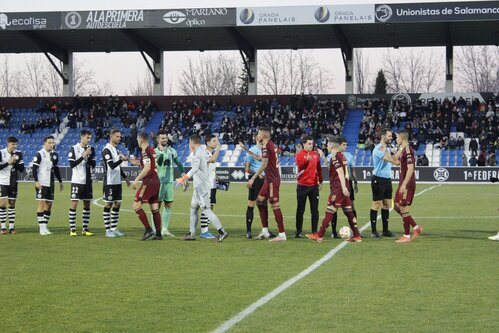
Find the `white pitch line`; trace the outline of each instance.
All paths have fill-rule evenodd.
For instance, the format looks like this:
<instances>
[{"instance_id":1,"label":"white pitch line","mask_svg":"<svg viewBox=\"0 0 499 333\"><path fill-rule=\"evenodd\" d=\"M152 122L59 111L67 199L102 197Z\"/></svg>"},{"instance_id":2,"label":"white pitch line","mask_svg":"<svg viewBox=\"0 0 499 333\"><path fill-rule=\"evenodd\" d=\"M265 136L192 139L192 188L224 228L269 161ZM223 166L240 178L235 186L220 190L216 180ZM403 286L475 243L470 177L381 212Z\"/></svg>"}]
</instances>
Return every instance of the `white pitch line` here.
<instances>
[{"instance_id":1,"label":"white pitch line","mask_svg":"<svg viewBox=\"0 0 499 333\"><path fill-rule=\"evenodd\" d=\"M282 284L246 308L214 330L213 333L224 333L253 313L268 302L311 273L335 255L350 243L344 241L338 245L317 261L307 268ZM415 194L416 197L442 185L436 185ZM359 229L360 233L369 227L370 223L367 223Z\"/></svg>"}]
</instances>

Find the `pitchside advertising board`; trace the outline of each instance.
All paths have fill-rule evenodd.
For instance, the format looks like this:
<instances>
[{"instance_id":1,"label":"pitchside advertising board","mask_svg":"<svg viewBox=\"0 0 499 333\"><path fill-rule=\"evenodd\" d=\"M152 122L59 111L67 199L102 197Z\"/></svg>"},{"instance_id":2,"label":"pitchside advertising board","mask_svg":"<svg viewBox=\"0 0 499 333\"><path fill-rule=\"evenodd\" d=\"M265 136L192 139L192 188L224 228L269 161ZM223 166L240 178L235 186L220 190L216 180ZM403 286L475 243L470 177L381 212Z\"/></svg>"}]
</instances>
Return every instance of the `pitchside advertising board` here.
<instances>
[{"instance_id":1,"label":"pitchside advertising board","mask_svg":"<svg viewBox=\"0 0 499 333\"><path fill-rule=\"evenodd\" d=\"M490 177L499 177L499 167L416 167L416 181L421 182L444 183L484 183L489 182ZM247 182L245 175L244 168L240 167L218 167L216 171L218 177L222 180L232 182ZM282 181L292 182L296 181L297 174L295 167L281 167L281 177ZM373 167L356 167L356 173L358 181L365 181L369 182L371 180ZM139 172L139 168L135 167L123 167L125 173L132 182ZM61 176L64 181L71 181L71 167L60 167ZM27 167L25 171L20 179L24 181L33 181L32 171L32 167ZM104 176L104 171L102 166L95 168L94 177L97 181L102 181ZM400 178L400 173L397 167L392 170L392 178L395 184ZM322 168L324 180L328 180L328 170L326 166ZM181 177L180 172L175 168L175 178ZM191 169L186 167L186 172Z\"/></svg>"},{"instance_id":2,"label":"pitchside advertising board","mask_svg":"<svg viewBox=\"0 0 499 333\"><path fill-rule=\"evenodd\" d=\"M230 26L235 26L235 22L236 8L190 8L188 9L143 10L112 10L90 11L75 11L63 13L62 26L63 29L114 29L137 28L184 28Z\"/></svg>"},{"instance_id":3,"label":"pitchside advertising board","mask_svg":"<svg viewBox=\"0 0 499 333\"><path fill-rule=\"evenodd\" d=\"M479 1L475 2L443 2L421 3L395 4L375 4L375 14L376 22L383 23L429 22L464 21L499 20L499 1Z\"/></svg>"},{"instance_id":4,"label":"pitchside advertising board","mask_svg":"<svg viewBox=\"0 0 499 333\"><path fill-rule=\"evenodd\" d=\"M307 6L273 7L243 7L237 8L237 26L264 26L287 25L306 25L329 24L345 24L374 23L374 5L337 5L335 6Z\"/></svg>"}]
</instances>

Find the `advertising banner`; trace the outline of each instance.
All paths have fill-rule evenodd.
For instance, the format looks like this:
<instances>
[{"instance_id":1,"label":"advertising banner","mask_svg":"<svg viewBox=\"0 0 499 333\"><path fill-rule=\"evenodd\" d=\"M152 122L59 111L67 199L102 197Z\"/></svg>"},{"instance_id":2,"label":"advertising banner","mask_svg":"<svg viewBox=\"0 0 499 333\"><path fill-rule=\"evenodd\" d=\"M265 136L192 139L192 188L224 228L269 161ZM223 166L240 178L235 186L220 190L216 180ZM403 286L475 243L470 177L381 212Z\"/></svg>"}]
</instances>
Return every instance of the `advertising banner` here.
<instances>
[{"instance_id":1,"label":"advertising banner","mask_svg":"<svg viewBox=\"0 0 499 333\"><path fill-rule=\"evenodd\" d=\"M3 30L57 30L61 28L61 18L60 13L56 12L27 12L25 13L0 13L0 31Z\"/></svg>"},{"instance_id":2,"label":"advertising banner","mask_svg":"<svg viewBox=\"0 0 499 333\"><path fill-rule=\"evenodd\" d=\"M376 22L385 23L427 22L467 21L496 20L499 18L499 1L479 1L475 2L443 2L421 3L393 4L375 4L375 14Z\"/></svg>"},{"instance_id":3,"label":"advertising banner","mask_svg":"<svg viewBox=\"0 0 499 333\"><path fill-rule=\"evenodd\" d=\"M80 11L62 12L62 29L115 29L138 28L146 28L148 20L148 11L144 10L99 10L95 11Z\"/></svg>"},{"instance_id":4,"label":"advertising banner","mask_svg":"<svg viewBox=\"0 0 499 333\"><path fill-rule=\"evenodd\" d=\"M307 6L273 7L243 7L237 8L237 26L267 26L290 25L306 25L329 24L339 24L374 23L374 5L337 5L335 6Z\"/></svg>"},{"instance_id":5,"label":"advertising banner","mask_svg":"<svg viewBox=\"0 0 499 333\"><path fill-rule=\"evenodd\" d=\"M485 183L489 181L490 177L499 177L499 167L416 167L416 182L423 182L446 183ZM217 177L224 181L235 182L246 182L244 167L217 167L216 171ZM358 181L371 181L373 167L356 167L356 173ZM296 173L294 167L281 167L281 177L282 181L296 181ZM138 175L139 171L138 167L122 167L125 173L131 181ZM60 167L61 176L64 181L70 181L71 177L71 167ZM32 167L27 167L20 180L27 181L33 181L32 171ZM103 167L96 167L93 176L95 180L102 181L104 176L104 172ZM398 183L400 176L399 168L392 168L392 179L394 183ZM328 171L327 167L323 167L323 178L328 181ZM181 176L177 168L175 168L175 177L177 178ZM186 172L191 169L186 167Z\"/></svg>"},{"instance_id":6,"label":"advertising banner","mask_svg":"<svg viewBox=\"0 0 499 333\"><path fill-rule=\"evenodd\" d=\"M215 27L236 26L236 8L190 8L188 9L153 10L150 14L149 27L161 27L184 28L207 27Z\"/></svg>"}]
</instances>

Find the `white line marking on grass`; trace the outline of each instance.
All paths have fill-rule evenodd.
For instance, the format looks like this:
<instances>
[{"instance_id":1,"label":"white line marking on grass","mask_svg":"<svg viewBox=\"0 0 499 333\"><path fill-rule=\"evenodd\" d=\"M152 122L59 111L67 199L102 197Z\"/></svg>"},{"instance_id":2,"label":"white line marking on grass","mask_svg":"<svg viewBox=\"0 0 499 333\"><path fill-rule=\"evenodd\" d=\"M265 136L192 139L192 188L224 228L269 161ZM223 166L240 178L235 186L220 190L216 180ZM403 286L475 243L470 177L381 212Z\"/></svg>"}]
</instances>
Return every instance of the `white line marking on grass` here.
<instances>
[{"instance_id":1,"label":"white line marking on grass","mask_svg":"<svg viewBox=\"0 0 499 333\"><path fill-rule=\"evenodd\" d=\"M335 255L350 243L344 241L337 246L324 255L324 256L307 268L282 284L246 308L214 330L213 333L224 333L253 313L258 309L303 278L311 273ZM442 185L435 185L414 195L417 196ZM371 225L367 223L358 230L361 232L365 230Z\"/></svg>"}]
</instances>

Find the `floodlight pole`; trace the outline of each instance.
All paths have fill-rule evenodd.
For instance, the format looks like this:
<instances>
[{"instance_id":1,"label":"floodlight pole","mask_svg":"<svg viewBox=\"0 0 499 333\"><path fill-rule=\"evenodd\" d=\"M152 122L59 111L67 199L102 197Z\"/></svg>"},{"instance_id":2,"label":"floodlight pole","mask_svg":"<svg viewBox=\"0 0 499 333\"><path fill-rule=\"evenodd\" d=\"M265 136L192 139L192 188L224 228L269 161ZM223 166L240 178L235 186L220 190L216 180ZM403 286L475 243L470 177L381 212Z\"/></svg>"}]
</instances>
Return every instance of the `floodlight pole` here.
<instances>
[{"instance_id":1,"label":"floodlight pole","mask_svg":"<svg viewBox=\"0 0 499 333\"><path fill-rule=\"evenodd\" d=\"M454 87L453 76L454 69L453 66L453 46L451 45L447 45L446 48L446 76L445 93L452 93L454 92L453 85Z\"/></svg>"},{"instance_id":2,"label":"floodlight pole","mask_svg":"<svg viewBox=\"0 0 499 333\"><path fill-rule=\"evenodd\" d=\"M72 97L74 94L74 73L73 52L69 51L68 50L66 59L62 64L63 86L63 96L66 97Z\"/></svg>"}]
</instances>

